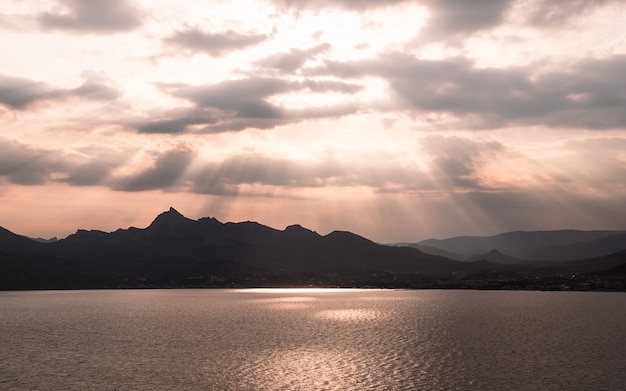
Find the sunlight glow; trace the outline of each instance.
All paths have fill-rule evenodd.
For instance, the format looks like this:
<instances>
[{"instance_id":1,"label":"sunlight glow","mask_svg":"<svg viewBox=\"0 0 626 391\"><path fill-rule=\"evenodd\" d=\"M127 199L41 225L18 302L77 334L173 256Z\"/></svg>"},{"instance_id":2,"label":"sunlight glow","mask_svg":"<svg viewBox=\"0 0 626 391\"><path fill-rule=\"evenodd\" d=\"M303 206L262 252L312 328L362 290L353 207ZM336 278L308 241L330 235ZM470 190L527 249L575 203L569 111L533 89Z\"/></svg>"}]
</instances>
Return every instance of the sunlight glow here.
<instances>
[{"instance_id":1,"label":"sunlight glow","mask_svg":"<svg viewBox=\"0 0 626 391\"><path fill-rule=\"evenodd\" d=\"M314 317L324 319L336 321L347 322L358 322L378 320L385 316L385 314L379 311L366 309L341 309L337 310L331 310L323 311L315 313Z\"/></svg>"},{"instance_id":2,"label":"sunlight glow","mask_svg":"<svg viewBox=\"0 0 626 391\"><path fill-rule=\"evenodd\" d=\"M308 288L256 288L236 289L231 292L238 293L253 293L258 294L258 293L281 294L300 294L323 293L356 293L364 291L371 291L366 289L352 288L315 288L312 287Z\"/></svg>"}]
</instances>

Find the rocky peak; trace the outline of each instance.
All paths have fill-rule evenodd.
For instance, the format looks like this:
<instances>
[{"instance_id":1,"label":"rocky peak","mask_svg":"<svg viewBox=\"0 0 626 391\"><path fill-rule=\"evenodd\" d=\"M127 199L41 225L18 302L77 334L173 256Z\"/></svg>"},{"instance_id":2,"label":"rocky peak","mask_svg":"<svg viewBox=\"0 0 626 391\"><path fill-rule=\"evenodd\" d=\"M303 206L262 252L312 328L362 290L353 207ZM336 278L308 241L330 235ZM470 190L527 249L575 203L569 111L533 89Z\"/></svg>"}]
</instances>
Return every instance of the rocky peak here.
<instances>
[{"instance_id":1,"label":"rocky peak","mask_svg":"<svg viewBox=\"0 0 626 391\"><path fill-rule=\"evenodd\" d=\"M187 232L194 222L194 221L185 217L172 207L169 210L158 215L155 219L147 228L147 230L155 233L173 235L178 236Z\"/></svg>"},{"instance_id":2,"label":"rocky peak","mask_svg":"<svg viewBox=\"0 0 626 391\"><path fill-rule=\"evenodd\" d=\"M285 233L291 237L308 238L315 236L319 236L316 232L303 227L302 226L298 224L294 224L294 225L287 226L284 231Z\"/></svg>"},{"instance_id":3,"label":"rocky peak","mask_svg":"<svg viewBox=\"0 0 626 391\"><path fill-rule=\"evenodd\" d=\"M310 232L315 232L305 228L299 224L295 224L293 225L287 226L285 229L285 231L291 231L295 232L299 231Z\"/></svg>"}]
</instances>

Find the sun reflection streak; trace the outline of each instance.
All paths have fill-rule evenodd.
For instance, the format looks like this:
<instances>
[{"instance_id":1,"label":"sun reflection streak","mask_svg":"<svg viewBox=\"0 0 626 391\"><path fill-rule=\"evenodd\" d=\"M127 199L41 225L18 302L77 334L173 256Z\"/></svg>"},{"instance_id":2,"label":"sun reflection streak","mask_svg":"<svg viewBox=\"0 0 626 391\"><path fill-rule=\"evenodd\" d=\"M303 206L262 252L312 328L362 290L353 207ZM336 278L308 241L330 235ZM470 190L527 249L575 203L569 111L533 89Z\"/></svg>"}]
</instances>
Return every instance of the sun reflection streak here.
<instances>
[{"instance_id":1,"label":"sun reflection streak","mask_svg":"<svg viewBox=\"0 0 626 391\"><path fill-rule=\"evenodd\" d=\"M345 288L246 288L244 289L236 289L231 292L238 293L260 293L283 294L289 294L302 293L306 294L315 293L341 293L339 292L351 293L349 292L356 293L366 291L377 291L373 289Z\"/></svg>"},{"instance_id":2,"label":"sun reflection streak","mask_svg":"<svg viewBox=\"0 0 626 391\"><path fill-rule=\"evenodd\" d=\"M371 310L365 309L339 309L335 310L320 311L314 314L314 317L319 318L330 320L345 322L354 322L369 321L378 320L386 316L380 311Z\"/></svg>"}]
</instances>

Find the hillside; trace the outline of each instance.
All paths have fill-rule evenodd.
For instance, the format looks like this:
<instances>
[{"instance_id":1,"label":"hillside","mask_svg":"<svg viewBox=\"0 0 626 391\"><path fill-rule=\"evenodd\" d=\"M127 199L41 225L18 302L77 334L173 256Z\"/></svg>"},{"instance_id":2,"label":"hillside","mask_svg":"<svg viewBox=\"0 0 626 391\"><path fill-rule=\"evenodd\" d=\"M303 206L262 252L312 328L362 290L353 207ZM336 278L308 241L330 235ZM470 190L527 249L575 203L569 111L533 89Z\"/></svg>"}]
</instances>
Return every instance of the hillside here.
<instances>
[{"instance_id":1,"label":"hillside","mask_svg":"<svg viewBox=\"0 0 626 391\"><path fill-rule=\"evenodd\" d=\"M521 231L504 233L492 236L463 236L446 239L429 239L414 244L417 249L426 246L433 247L441 251L460 255L466 258L486 253L494 249L515 258L533 260L579 260L603 256L626 249L626 231L592 231L560 230L558 231L537 231L529 232Z\"/></svg>"}]
</instances>

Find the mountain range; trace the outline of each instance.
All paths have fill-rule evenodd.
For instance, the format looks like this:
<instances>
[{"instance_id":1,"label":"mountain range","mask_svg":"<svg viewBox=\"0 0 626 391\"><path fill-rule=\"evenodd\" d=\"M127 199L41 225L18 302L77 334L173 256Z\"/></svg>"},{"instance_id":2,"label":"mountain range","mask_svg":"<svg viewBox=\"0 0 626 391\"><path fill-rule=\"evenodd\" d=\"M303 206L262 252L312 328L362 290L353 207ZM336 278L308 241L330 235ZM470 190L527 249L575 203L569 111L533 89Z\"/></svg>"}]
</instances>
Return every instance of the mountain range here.
<instances>
[{"instance_id":1,"label":"mountain range","mask_svg":"<svg viewBox=\"0 0 626 391\"><path fill-rule=\"evenodd\" d=\"M562 238L568 235L568 239L544 240L541 246L529 239L526 252L510 252L505 255L492 247L483 256L472 254L462 261L441 255L454 254L463 257L469 249L482 249L491 246L478 240L482 247L467 239L440 241L430 240L409 246L383 245L349 232L336 231L324 236L296 224L279 231L254 222L223 223L214 218L188 219L172 208L156 217L148 227L121 229L111 232L81 230L61 240L30 239L0 227L0 289L57 289L147 287L305 286L313 285L332 286L423 287L453 287L452 281L466 280L472 276L491 279L504 273L513 273L520 278L534 274L561 274L581 270L586 273L609 272L626 264L626 251L618 252L605 259L601 257L564 263L564 258L548 258L543 262L526 262L515 257L519 254L527 255L536 249L554 249L560 246L581 246L590 241L613 243L611 238L619 233L604 232L555 235L548 233L548 237ZM441 254L430 254L419 246L436 248ZM510 239L516 235L505 235L509 244L503 251L511 250ZM577 235L581 238L578 242L570 238ZM543 237L541 233L532 233L537 237Z\"/></svg>"},{"instance_id":2,"label":"mountain range","mask_svg":"<svg viewBox=\"0 0 626 391\"><path fill-rule=\"evenodd\" d=\"M539 231L529 232L521 231L504 233L492 236L463 236L440 240L436 239L430 239L414 243L402 243L401 245L417 248L427 253L439 255L458 260L476 260L477 256L488 253L494 250L508 257L516 258L520 261L527 260L531 261L560 260L580 260L604 256L613 253L626 250L626 231L612 231L608 230L598 231L556 230L558 231Z\"/></svg>"}]
</instances>

